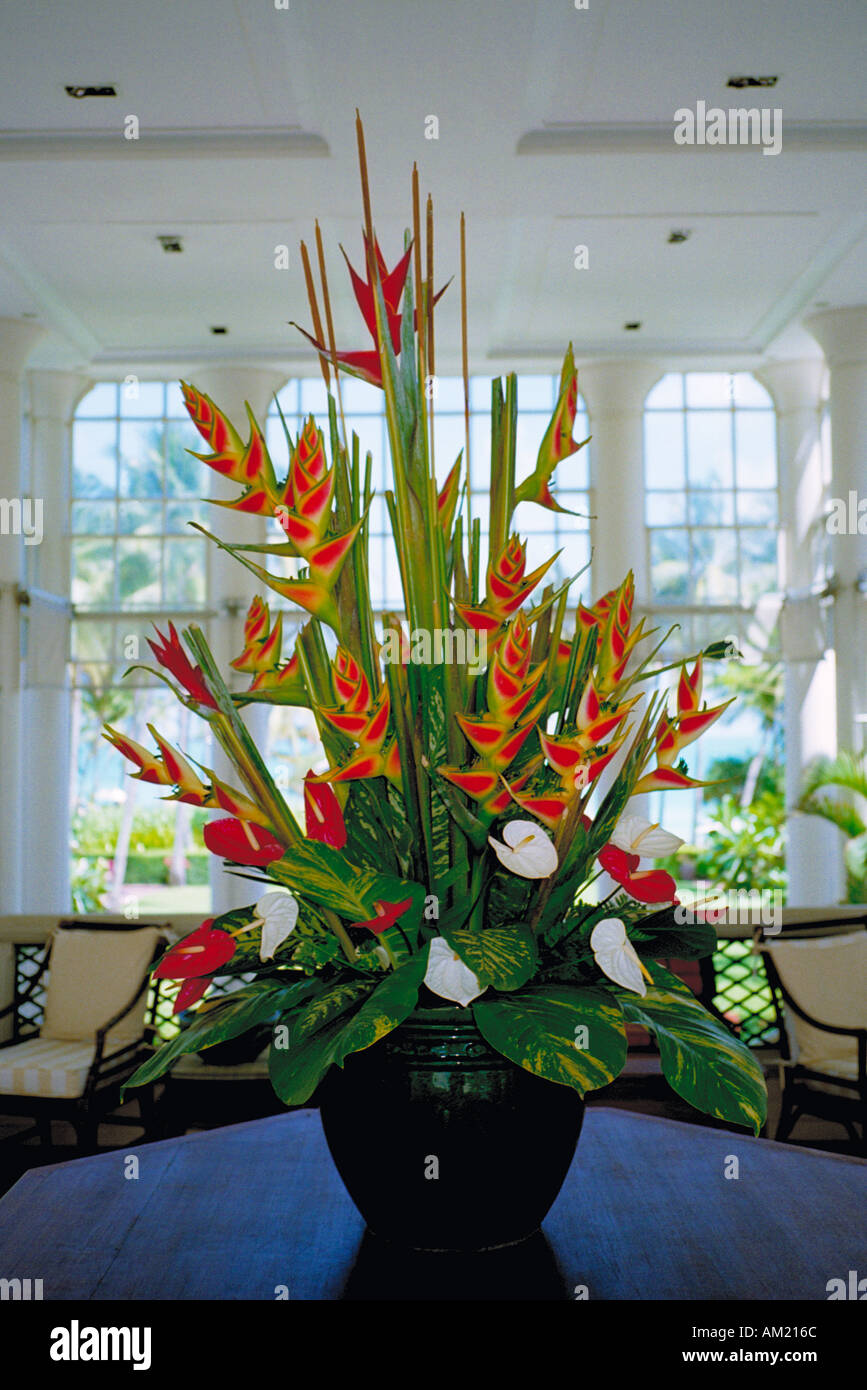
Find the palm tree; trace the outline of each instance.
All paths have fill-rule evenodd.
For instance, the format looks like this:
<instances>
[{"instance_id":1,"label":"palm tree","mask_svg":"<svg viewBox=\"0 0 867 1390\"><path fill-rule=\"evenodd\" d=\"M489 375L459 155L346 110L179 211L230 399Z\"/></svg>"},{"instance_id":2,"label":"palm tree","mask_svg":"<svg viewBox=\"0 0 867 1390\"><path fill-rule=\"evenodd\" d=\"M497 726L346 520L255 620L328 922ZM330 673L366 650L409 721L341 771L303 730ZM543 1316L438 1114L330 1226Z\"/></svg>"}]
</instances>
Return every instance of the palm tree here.
<instances>
[{"instance_id":1,"label":"palm tree","mask_svg":"<svg viewBox=\"0 0 867 1390\"><path fill-rule=\"evenodd\" d=\"M858 800L867 804L867 753L857 754L843 749L834 757L823 756L814 760L807 769L802 795L795 809L805 814L819 816L837 826L847 838L844 854L847 878L847 902L854 903L867 903L867 824L858 806ZM846 796L818 795L824 788L837 788L857 799L853 801Z\"/></svg>"}]
</instances>

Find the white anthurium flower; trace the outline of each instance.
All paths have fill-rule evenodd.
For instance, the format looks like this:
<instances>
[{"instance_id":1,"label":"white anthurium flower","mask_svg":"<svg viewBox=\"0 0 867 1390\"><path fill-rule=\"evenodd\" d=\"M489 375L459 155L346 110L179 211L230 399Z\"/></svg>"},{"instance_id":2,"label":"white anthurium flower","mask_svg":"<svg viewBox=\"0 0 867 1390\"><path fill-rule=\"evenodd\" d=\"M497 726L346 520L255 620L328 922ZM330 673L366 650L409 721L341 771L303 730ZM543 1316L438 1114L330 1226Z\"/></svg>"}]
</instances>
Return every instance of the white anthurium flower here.
<instances>
[{"instance_id":1,"label":"white anthurium flower","mask_svg":"<svg viewBox=\"0 0 867 1390\"><path fill-rule=\"evenodd\" d=\"M255 908L256 916L262 927L260 949L260 958L263 962L272 958L277 949L295 928L299 913L299 904L293 895L285 891L276 890L265 894L257 903Z\"/></svg>"},{"instance_id":2,"label":"white anthurium flower","mask_svg":"<svg viewBox=\"0 0 867 1390\"><path fill-rule=\"evenodd\" d=\"M503 866L517 875L529 879L547 878L556 871L558 864L557 851L551 839L536 823L523 820L513 820L506 825L503 831L503 843L489 836L489 842Z\"/></svg>"},{"instance_id":3,"label":"white anthurium flower","mask_svg":"<svg viewBox=\"0 0 867 1390\"><path fill-rule=\"evenodd\" d=\"M640 960L627 935L623 921L618 918L605 918L596 924L590 936L590 944L597 964L604 974L614 982L642 996L646 994L645 978L652 982L652 978Z\"/></svg>"},{"instance_id":4,"label":"white anthurium flower","mask_svg":"<svg viewBox=\"0 0 867 1390\"><path fill-rule=\"evenodd\" d=\"M481 986L477 977L464 963L443 937L435 937L430 942L428 961L424 982L431 991L441 997L457 1003L464 1007L483 993L486 986Z\"/></svg>"},{"instance_id":5,"label":"white anthurium flower","mask_svg":"<svg viewBox=\"0 0 867 1390\"><path fill-rule=\"evenodd\" d=\"M674 853L684 843L683 839L641 816L628 814L620 818L611 836L611 843L625 852L655 859Z\"/></svg>"}]
</instances>

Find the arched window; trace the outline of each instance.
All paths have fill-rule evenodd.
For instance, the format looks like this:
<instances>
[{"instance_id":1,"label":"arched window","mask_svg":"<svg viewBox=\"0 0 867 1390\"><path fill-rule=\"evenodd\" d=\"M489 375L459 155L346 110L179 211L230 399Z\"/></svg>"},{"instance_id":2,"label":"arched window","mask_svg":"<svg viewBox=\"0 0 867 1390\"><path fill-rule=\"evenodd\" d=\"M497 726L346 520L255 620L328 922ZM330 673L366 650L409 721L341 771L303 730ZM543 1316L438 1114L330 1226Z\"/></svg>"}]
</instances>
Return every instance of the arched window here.
<instances>
[{"instance_id":1,"label":"arched window","mask_svg":"<svg viewBox=\"0 0 867 1390\"><path fill-rule=\"evenodd\" d=\"M383 392L368 384L343 377L341 387L347 434L358 433L362 460L369 449L373 462L372 481L376 494L370 513L370 571L372 598L377 610L401 607L402 597L396 559L393 551L384 492L389 485L390 467ZM555 583L577 573L590 562L589 514L590 509L588 447L561 464L552 489L561 505L581 515L574 516L548 511L528 502L518 505L513 525L528 541L528 568L534 568L555 550L562 552L551 572ZM516 476L519 481L534 469L538 449L555 404L559 377L549 375L519 376ZM483 518L482 543L486 552L487 491L490 483L490 379L473 377L470 382L470 514ZM442 482L465 444L463 383L460 378L437 377L433 402L435 417L434 453L438 479ZM327 396L321 377L291 381L277 397L293 440L310 412L327 434ZM284 431L275 405L268 415L267 442L279 474L288 466ZM585 403L580 398L574 437L584 439L590 433Z\"/></svg>"},{"instance_id":2,"label":"arched window","mask_svg":"<svg viewBox=\"0 0 867 1390\"><path fill-rule=\"evenodd\" d=\"M100 382L81 400L73 420L70 520L73 703L72 708L73 906L85 912L102 907L145 915L161 911L208 911L208 857L200 838L201 811L160 800L161 789L127 777L128 765L100 736L104 721L120 727L139 742L149 743L148 723L195 758L208 761L207 733L159 681L139 671L123 679L124 672L139 661L152 664L147 638L153 635L153 622L204 620L207 612L206 541L191 531L188 521L206 519L201 465L186 452L198 441L176 384L132 379L122 383Z\"/></svg>"}]
</instances>

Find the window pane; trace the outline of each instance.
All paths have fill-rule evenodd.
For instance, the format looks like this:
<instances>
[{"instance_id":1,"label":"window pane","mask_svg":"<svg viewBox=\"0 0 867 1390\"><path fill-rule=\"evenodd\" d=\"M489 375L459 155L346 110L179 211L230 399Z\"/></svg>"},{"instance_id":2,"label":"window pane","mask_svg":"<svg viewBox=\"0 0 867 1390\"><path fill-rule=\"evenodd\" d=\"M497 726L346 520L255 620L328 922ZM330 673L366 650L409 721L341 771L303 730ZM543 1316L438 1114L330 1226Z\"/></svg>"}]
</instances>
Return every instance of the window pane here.
<instances>
[{"instance_id":1,"label":"window pane","mask_svg":"<svg viewBox=\"0 0 867 1390\"><path fill-rule=\"evenodd\" d=\"M122 501L118 507L118 533L127 535L138 534L160 534L163 528L163 509L161 503L153 503Z\"/></svg>"},{"instance_id":2,"label":"window pane","mask_svg":"<svg viewBox=\"0 0 867 1390\"><path fill-rule=\"evenodd\" d=\"M207 495L210 486L209 477L211 470L201 461L192 457L188 450L192 449L204 453L208 452L205 442L199 438L191 423L167 424L162 442L165 458L165 492L171 496L191 496L199 498Z\"/></svg>"},{"instance_id":3,"label":"window pane","mask_svg":"<svg viewBox=\"0 0 867 1390\"><path fill-rule=\"evenodd\" d=\"M115 502L75 502L72 509L72 528L74 534L113 534L115 529L116 513Z\"/></svg>"},{"instance_id":4,"label":"window pane","mask_svg":"<svg viewBox=\"0 0 867 1390\"><path fill-rule=\"evenodd\" d=\"M117 427L113 421L101 422L83 420L75 422L73 428L73 494L80 497L99 497L114 496L117 484L117 455L116 451Z\"/></svg>"},{"instance_id":5,"label":"window pane","mask_svg":"<svg viewBox=\"0 0 867 1390\"><path fill-rule=\"evenodd\" d=\"M689 519L692 524L707 526L734 526L734 494L729 492L708 491L691 493L689 500Z\"/></svg>"},{"instance_id":6,"label":"window pane","mask_svg":"<svg viewBox=\"0 0 867 1390\"><path fill-rule=\"evenodd\" d=\"M72 602L77 605L106 606L113 602L114 561L114 545L112 541L96 540L74 540L72 546L72 579L71 592Z\"/></svg>"},{"instance_id":7,"label":"window pane","mask_svg":"<svg viewBox=\"0 0 867 1390\"><path fill-rule=\"evenodd\" d=\"M178 419L188 420L189 417L185 406L180 384L174 381L166 384L166 417L173 420Z\"/></svg>"},{"instance_id":8,"label":"window pane","mask_svg":"<svg viewBox=\"0 0 867 1390\"><path fill-rule=\"evenodd\" d=\"M437 411L450 411L459 412L462 416L464 408L464 400L463 381L461 377L437 377L436 394L434 400L434 404Z\"/></svg>"},{"instance_id":9,"label":"window pane","mask_svg":"<svg viewBox=\"0 0 867 1390\"><path fill-rule=\"evenodd\" d=\"M737 481L739 486L757 488L772 488L776 486L776 450L775 417L773 412L758 412L752 413L737 413L736 418Z\"/></svg>"},{"instance_id":10,"label":"window pane","mask_svg":"<svg viewBox=\"0 0 867 1390\"><path fill-rule=\"evenodd\" d=\"M686 407L728 407L731 403L731 379L728 373L687 373L686 378Z\"/></svg>"},{"instance_id":11,"label":"window pane","mask_svg":"<svg viewBox=\"0 0 867 1390\"><path fill-rule=\"evenodd\" d=\"M645 409L652 410L663 408L680 408L684 405L683 388L683 379L680 373L668 373L652 388L645 400Z\"/></svg>"},{"instance_id":12,"label":"window pane","mask_svg":"<svg viewBox=\"0 0 867 1390\"><path fill-rule=\"evenodd\" d=\"M158 540L134 540L118 540L117 547L118 585L120 601L139 604L158 605L160 601L160 573L161 545Z\"/></svg>"},{"instance_id":13,"label":"window pane","mask_svg":"<svg viewBox=\"0 0 867 1390\"><path fill-rule=\"evenodd\" d=\"M762 594L775 590L778 582L777 551L777 537L772 533L763 531L745 533L741 538L741 555L742 559L741 584L743 598L749 602L755 602Z\"/></svg>"},{"instance_id":14,"label":"window pane","mask_svg":"<svg viewBox=\"0 0 867 1390\"><path fill-rule=\"evenodd\" d=\"M300 381L300 413L305 417L311 413L319 419L328 419L328 393L322 380L317 377ZM285 389L290 408L284 402L284 395L280 393L281 406L286 414L297 409L292 403L291 391L295 388L291 385ZM345 410L351 408L346 391L348 383L346 378L342 377L341 391Z\"/></svg>"},{"instance_id":15,"label":"window pane","mask_svg":"<svg viewBox=\"0 0 867 1390\"><path fill-rule=\"evenodd\" d=\"M567 533L572 530L588 531L590 524L589 514L591 509L588 494L584 492L565 491L558 489L551 489L555 492L558 503L566 509L571 515L567 516L557 515L556 520L560 534Z\"/></svg>"},{"instance_id":16,"label":"window pane","mask_svg":"<svg viewBox=\"0 0 867 1390\"><path fill-rule=\"evenodd\" d=\"M737 373L732 376L733 398L735 406L750 407L763 407L773 409L773 402L767 390L756 379L751 373Z\"/></svg>"},{"instance_id":17,"label":"window pane","mask_svg":"<svg viewBox=\"0 0 867 1390\"><path fill-rule=\"evenodd\" d=\"M733 530L707 530L692 531L693 561L695 576L695 598L697 603L736 603L738 596L736 539Z\"/></svg>"},{"instance_id":18,"label":"window pane","mask_svg":"<svg viewBox=\"0 0 867 1390\"><path fill-rule=\"evenodd\" d=\"M165 401L165 385L160 382L143 382L133 381L120 384L120 415L126 418L151 418L163 416Z\"/></svg>"},{"instance_id":19,"label":"window pane","mask_svg":"<svg viewBox=\"0 0 867 1390\"><path fill-rule=\"evenodd\" d=\"M344 411L347 415L351 413L380 414L383 407L383 393L380 389L365 381L344 376L341 380L341 391ZM323 403L314 412L320 417L317 422L322 428L323 418L327 423L327 399L323 382L322 393L319 398ZM307 396L305 395L304 413L308 413L313 407L306 404Z\"/></svg>"},{"instance_id":20,"label":"window pane","mask_svg":"<svg viewBox=\"0 0 867 1390\"><path fill-rule=\"evenodd\" d=\"M670 492L646 493L646 525L651 526L682 526L686 524L686 497L684 493Z\"/></svg>"},{"instance_id":21,"label":"window pane","mask_svg":"<svg viewBox=\"0 0 867 1390\"><path fill-rule=\"evenodd\" d=\"M731 423L731 412L715 411L687 412L687 442L690 485L694 487L731 487L733 482Z\"/></svg>"},{"instance_id":22,"label":"window pane","mask_svg":"<svg viewBox=\"0 0 867 1390\"><path fill-rule=\"evenodd\" d=\"M121 496L134 497L159 497L163 490L162 425L151 423L130 421L120 424L119 439L120 473L119 491Z\"/></svg>"},{"instance_id":23,"label":"window pane","mask_svg":"<svg viewBox=\"0 0 867 1390\"><path fill-rule=\"evenodd\" d=\"M166 603L182 605L196 605L204 602L206 593L206 543L204 539L180 540L171 539L165 542L164 599Z\"/></svg>"},{"instance_id":24,"label":"window pane","mask_svg":"<svg viewBox=\"0 0 867 1390\"><path fill-rule=\"evenodd\" d=\"M682 489L685 485L684 440L684 415L680 412L661 412L647 415L644 422L646 469L646 485L650 488L663 488Z\"/></svg>"},{"instance_id":25,"label":"window pane","mask_svg":"<svg viewBox=\"0 0 867 1390\"><path fill-rule=\"evenodd\" d=\"M118 388L115 383L99 383L87 393L77 407L75 412L77 418L113 418L117 413L117 402Z\"/></svg>"},{"instance_id":26,"label":"window pane","mask_svg":"<svg viewBox=\"0 0 867 1390\"><path fill-rule=\"evenodd\" d=\"M650 535L651 580L654 597L659 602L685 602L689 596L689 554L687 533L674 531L652 531Z\"/></svg>"},{"instance_id":27,"label":"window pane","mask_svg":"<svg viewBox=\"0 0 867 1390\"><path fill-rule=\"evenodd\" d=\"M465 429L463 416L446 416L435 416L434 442L437 476L442 484L460 452L465 452ZM461 474L462 483L466 479L465 458Z\"/></svg>"},{"instance_id":28,"label":"window pane","mask_svg":"<svg viewBox=\"0 0 867 1390\"><path fill-rule=\"evenodd\" d=\"M777 515L778 511L776 491L739 491L737 495L738 499L738 520L740 525L747 526L777 525Z\"/></svg>"},{"instance_id":29,"label":"window pane","mask_svg":"<svg viewBox=\"0 0 867 1390\"><path fill-rule=\"evenodd\" d=\"M211 529L210 524L213 519L213 508L203 501L195 501L187 499L181 502L168 502L165 508L165 530L169 533L178 533L190 535L189 523L194 521L207 526ZM278 535L274 539L281 539Z\"/></svg>"},{"instance_id":30,"label":"window pane","mask_svg":"<svg viewBox=\"0 0 867 1390\"><path fill-rule=\"evenodd\" d=\"M554 378L549 375L526 375L518 377L518 400L519 414L527 411L542 410L549 417L555 402L554 389Z\"/></svg>"}]
</instances>

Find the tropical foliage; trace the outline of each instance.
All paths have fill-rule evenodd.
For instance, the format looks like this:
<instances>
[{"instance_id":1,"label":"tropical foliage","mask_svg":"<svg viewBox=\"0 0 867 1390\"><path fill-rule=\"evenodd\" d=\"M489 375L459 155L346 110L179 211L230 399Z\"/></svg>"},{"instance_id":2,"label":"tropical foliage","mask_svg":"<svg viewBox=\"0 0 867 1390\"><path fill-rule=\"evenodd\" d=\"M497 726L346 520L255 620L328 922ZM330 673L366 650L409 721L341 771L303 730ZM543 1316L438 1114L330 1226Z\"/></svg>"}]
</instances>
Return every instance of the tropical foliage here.
<instances>
[{"instance_id":1,"label":"tropical foliage","mask_svg":"<svg viewBox=\"0 0 867 1390\"><path fill-rule=\"evenodd\" d=\"M236 772L232 783L171 745L154 727L149 747L108 726L106 736L136 767L133 777L165 787L167 797L219 814L204 830L207 847L260 886L255 904L208 921L167 951L155 974L182 982L176 1008L198 1006L192 1023L138 1071L132 1085L160 1076L181 1053L205 1048L267 1022L274 1027L269 1066L275 1091L287 1105L307 1102L330 1066L383 1038L421 1004L471 1007L483 1037L520 1066L583 1093L613 1080L625 1064L627 1023L639 1022L657 1034L665 1073L676 1090L703 1111L759 1130L765 1116L765 1087L756 1061L658 960L710 954L715 933L701 922L679 923L672 877L641 862L672 852L680 840L638 816L629 801L646 790L696 788L683 754L727 706L702 703L703 660L723 657L724 641L675 669L674 694L650 690L659 675L652 632L633 618L633 575L592 605L569 608L569 584L543 584L555 556L529 571L526 546L511 524L519 501L562 511L552 488L555 469L583 446L573 438L578 383L571 348L565 354L557 403L531 473L516 479L517 381L492 382L490 485L486 556L480 516L470 517L466 447L439 484L433 455L434 285L430 204L423 252L416 175L413 181L413 229L396 264L387 264L374 234L360 125L365 273L348 268L371 348L337 352L318 225L321 308L306 247L302 246L315 345L329 393L328 422L309 418L289 445L289 475L277 478L260 425L249 411L243 430L192 384L182 385L187 408L208 448L196 457L237 486L237 497L219 504L276 522L277 538L243 545L204 532L273 591L310 615L289 653L280 620L260 594L250 606L235 670L251 678L243 692L230 691L198 626L158 633L152 653L180 701L204 720ZM376 616L370 602L367 536L373 462L342 426L341 372L360 376L383 389L394 477L385 495L402 581L405 611ZM253 702L309 708L316 717L326 768L305 778L303 827L282 795L240 715ZM205 999L212 976L250 972L257 978L221 1001ZM604 871L615 886L599 900L595 882Z\"/></svg>"},{"instance_id":2,"label":"tropical foliage","mask_svg":"<svg viewBox=\"0 0 867 1390\"><path fill-rule=\"evenodd\" d=\"M838 827L846 838L844 853L847 883L847 901L853 903L867 903L867 824L859 808L867 798L867 755L842 750L834 757L819 757L807 769L801 798L795 809L805 814L818 816ZM825 794L831 788L833 795Z\"/></svg>"}]
</instances>

